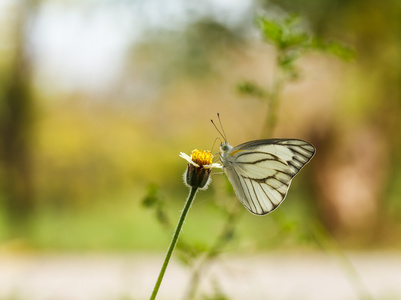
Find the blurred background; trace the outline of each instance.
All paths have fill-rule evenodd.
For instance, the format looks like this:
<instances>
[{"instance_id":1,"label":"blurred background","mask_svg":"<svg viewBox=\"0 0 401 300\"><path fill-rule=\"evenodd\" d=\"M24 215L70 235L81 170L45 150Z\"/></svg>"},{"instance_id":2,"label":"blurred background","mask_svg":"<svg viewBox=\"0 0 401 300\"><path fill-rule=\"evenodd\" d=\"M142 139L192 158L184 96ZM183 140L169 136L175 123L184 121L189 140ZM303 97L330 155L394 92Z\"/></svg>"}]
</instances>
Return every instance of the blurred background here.
<instances>
[{"instance_id":1,"label":"blurred background","mask_svg":"<svg viewBox=\"0 0 401 300\"><path fill-rule=\"evenodd\" d=\"M316 156L294 180L286 200L278 210L265 217L255 217L247 212L229 190L224 176L214 175L211 187L198 195L184 228L184 238L199 249L207 249L213 242L215 233L225 222L224 205L235 206L244 211L235 222L235 235L222 251L236 257L269 257L278 253L296 253L297 261L310 258L310 253L331 252L374 253L379 265L392 254L389 266L400 266L401 234L401 58L401 1L388 0L385 5L372 0L269 1L257 0L182 1L86 0L77 1L49 0L26 1L0 0L0 280L0 299L125 299L147 299L173 232L164 228L158 210L144 206L142 201L154 197L163 207L163 213L175 224L188 192L181 179L187 163L178 156L181 151L189 154L195 148L218 150L218 133L209 121L219 112L230 144L234 145L262 137L268 107L266 101L238 93L238 85L246 79L270 89L275 72L275 48L264 41L255 21L258 14L276 18L294 13L300 16L308 33L328 40L339 41L354 49L357 56L348 62L329 54L311 51L302 56L297 63L299 78L284 85L281 92L277 126L272 136L304 139L317 146ZM69 261L94 270L98 264L107 263L108 256L130 261L131 268L144 272L140 277L147 289L140 295L134 288L125 294L116 286L115 296L89 294L83 297L39 293L47 290L48 277L40 287L31 282L27 293L27 263L32 271L38 260L61 265L60 269L50 267L49 275L64 270ZM401 288L369 292L388 296L377 299L401 299ZM185 288L184 284L178 286L172 296L165 295L165 299L177 299ZM400 280L401 268L397 276L387 272L392 280ZM314 298L306 293L305 300Z\"/></svg>"}]
</instances>

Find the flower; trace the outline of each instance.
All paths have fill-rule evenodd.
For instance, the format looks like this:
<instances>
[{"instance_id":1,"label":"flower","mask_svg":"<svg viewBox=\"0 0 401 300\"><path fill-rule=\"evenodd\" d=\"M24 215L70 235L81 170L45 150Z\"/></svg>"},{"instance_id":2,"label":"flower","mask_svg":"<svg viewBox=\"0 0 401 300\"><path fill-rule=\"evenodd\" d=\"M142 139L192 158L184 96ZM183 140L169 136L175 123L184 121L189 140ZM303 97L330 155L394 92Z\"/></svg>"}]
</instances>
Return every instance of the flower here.
<instances>
[{"instance_id":1,"label":"flower","mask_svg":"<svg viewBox=\"0 0 401 300\"><path fill-rule=\"evenodd\" d=\"M219 163L213 163L213 156L210 151L200 150L195 149L190 156L182 152L180 153L180 157L184 158L189 163L187 169L184 174L184 181L186 185L190 187L194 187L202 189L206 189L211 181L210 177L211 169L214 168L223 168Z\"/></svg>"},{"instance_id":2,"label":"flower","mask_svg":"<svg viewBox=\"0 0 401 300\"><path fill-rule=\"evenodd\" d=\"M180 157L184 158L186 160L195 167L208 169L215 168L221 168L221 165L218 163L214 163L212 162L213 158L213 155L209 152L211 151L200 150L200 151L196 149L192 151L192 155L190 156L185 153L181 152L180 153Z\"/></svg>"}]
</instances>

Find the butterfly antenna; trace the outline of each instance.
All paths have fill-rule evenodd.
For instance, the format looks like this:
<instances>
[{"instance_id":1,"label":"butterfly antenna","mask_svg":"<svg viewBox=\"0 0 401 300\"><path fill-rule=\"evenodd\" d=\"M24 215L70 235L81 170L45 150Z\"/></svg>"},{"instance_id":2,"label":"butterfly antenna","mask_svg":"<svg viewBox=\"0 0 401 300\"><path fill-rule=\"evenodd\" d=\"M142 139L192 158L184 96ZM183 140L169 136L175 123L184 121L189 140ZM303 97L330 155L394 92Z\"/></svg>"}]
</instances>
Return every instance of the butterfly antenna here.
<instances>
[{"instance_id":1,"label":"butterfly antenna","mask_svg":"<svg viewBox=\"0 0 401 300\"><path fill-rule=\"evenodd\" d=\"M217 113L217 114L219 121L221 129L223 133L223 135L225 142L227 142L227 138L226 134L224 130L224 127L223 127L219 113Z\"/></svg>"},{"instance_id":2,"label":"butterfly antenna","mask_svg":"<svg viewBox=\"0 0 401 300\"><path fill-rule=\"evenodd\" d=\"M216 139L215 139L211 149L213 149L211 151L213 154L213 150L217 140L220 140L221 143L221 141L220 137L216 137Z\"/></svg>"},{"instance_id":3,"label":"butterfly antenna","mask_svg":"<svg viewBox=\"0 0 401 300\"><path fill-rule=\"evenodd\" d=\"M218 132L225 140L226 141L225 135L222 134L222 133L218 128L212 119L211 120L211 121L215 128ZM223 131L224 133L224 130Z\"/></svg>"}]
</instances>

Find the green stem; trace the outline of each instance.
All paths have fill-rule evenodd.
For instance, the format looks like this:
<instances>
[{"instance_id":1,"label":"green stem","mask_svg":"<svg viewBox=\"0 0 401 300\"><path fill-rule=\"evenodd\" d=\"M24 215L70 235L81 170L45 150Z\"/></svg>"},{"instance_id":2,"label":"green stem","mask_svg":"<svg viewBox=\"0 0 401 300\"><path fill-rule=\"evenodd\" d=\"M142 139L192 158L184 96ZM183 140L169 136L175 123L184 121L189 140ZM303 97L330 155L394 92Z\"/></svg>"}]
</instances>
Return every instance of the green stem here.
<instances>
[{"instance_id":1,"label":"green stem","mask_svg":"<svg viewBox=\"0 0 401 300\"><path fill-rule=\"evenodd\" d=\"M197 289L199 285L201 274L207 266L221 251L222 248L232 240L234 236L235 226L237 224L237 220L241 212L238 210L232 210L228 212L226 221L221 232L219 236L212 247L207 251L205 256L203 260L199 264L197 268L193 271L188 290L184 299L194 299L195 294Z\"/></svg>"},{"instance_id":2,"label":"green stem","mask_svg":"<svg viewBox=\"0 0 401 300\"><path fill-rule=\"evenodd\" d=\"M281 87L283 83L282 72L279 65L277 65L273 80L273 82L268 100L268 108L264 126L262 133L262 138L272 138L277 122L278 118L278 109L280 97Z\"/></svg>"},{"instance_id":3,"label":"green stem","mask_svg":"<svg viewBox=\"0 0 401 300\"><path fill-rule=\"evenodd\" d=\"M163 264L157 280L151 296L149 300L154 300L156 297L160 286L164 276L166 270L172 254L176 246L181 230L189 210L195 197L198 187L192 187L189 194L180 217L176 228L174 233L169 247Z\"/></svg>"}]
</instances>

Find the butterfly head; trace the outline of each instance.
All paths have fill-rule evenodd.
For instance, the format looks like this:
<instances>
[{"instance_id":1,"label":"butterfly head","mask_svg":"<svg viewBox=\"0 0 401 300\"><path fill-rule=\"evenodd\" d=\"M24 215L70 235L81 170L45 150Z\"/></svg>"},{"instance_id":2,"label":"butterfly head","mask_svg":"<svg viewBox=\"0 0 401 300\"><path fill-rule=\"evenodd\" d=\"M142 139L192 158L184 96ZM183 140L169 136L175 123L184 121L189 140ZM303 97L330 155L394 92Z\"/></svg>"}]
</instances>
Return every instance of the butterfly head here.
<instances>
[{"instance_id":1,"label":"butterfly head","mask_svg":"<svg viewBox=\"0 0 401 300\"><path fill-rule=\"evenodd\" d=\"M225 153L229 153L233 147L232 146L227 143L229 142L224 141L226 142L222 142L220 146L220 151L221 151L223 155L223 157Z\"/></svg>"}]
</instances>

